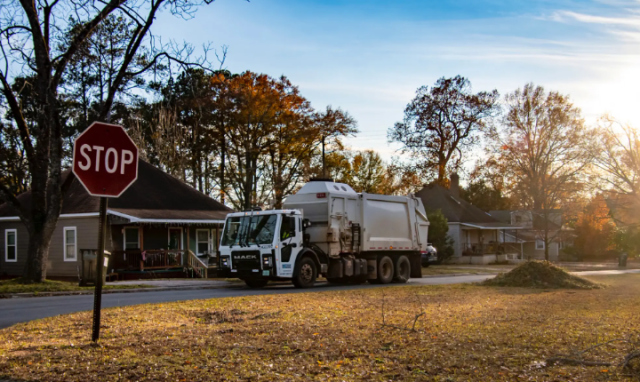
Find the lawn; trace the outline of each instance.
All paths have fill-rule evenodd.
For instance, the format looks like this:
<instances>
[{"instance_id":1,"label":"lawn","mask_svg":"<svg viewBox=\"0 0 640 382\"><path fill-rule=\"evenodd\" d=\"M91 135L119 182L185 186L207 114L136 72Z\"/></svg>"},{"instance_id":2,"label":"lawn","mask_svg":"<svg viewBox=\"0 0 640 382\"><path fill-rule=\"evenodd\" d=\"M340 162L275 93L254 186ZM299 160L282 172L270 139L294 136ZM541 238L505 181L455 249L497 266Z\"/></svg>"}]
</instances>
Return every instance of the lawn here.
<instances>
[{"instance_id":1,"label":"lawn","mask_svg":"<svg viewBox=\"0 0 640 382\"><path fill-rule=\"evenodd\" d=\"M425 276L450 275L455 274L496 274L502 272L507 272L515 267L515 265L466 265L444 264L422 267L422 275Z\"/></svg>"},{"instance_id":2,"label":"lawn","mask_svg":"<svg viewBox=\"0 0 640 382\"><path fill-rule=\"evenodd\" d=\"M575 352L615 339L637 340L640 311L640 274L591 278L610 287L596 290L539 290L462 285L376 288L349 291L270 295L193 301L107 309L103 311L102 339L95 347L89 340L91 332L91 313L87 312L45 319L0 330L0 376L23 380L64 381L265 381L312 380L335 381L609 381L631 380L628 371L616 366L546 365L544 360L561 355L576 358ZM615 341L582 354L589 361L619 361L633 349L629 343Z\"/></svg>"},{"instance_id":3,"label":"lawn","mask_svg":"<svg viewBox=\"0 0 640 382\"><path fill-rule=\"evenodd\" d=\"M0 294L23 293L61 292L62 291L90 291L95 289L95 287L79 287L77 282L71 282L47 280L43 283L31 284L22 284L19 279L12 279L10 280L0 280ZM146 288L150 286L140 284L130 285L104 285L103 290L116 289L129 289Z\"/></svg>"}]
</instances>

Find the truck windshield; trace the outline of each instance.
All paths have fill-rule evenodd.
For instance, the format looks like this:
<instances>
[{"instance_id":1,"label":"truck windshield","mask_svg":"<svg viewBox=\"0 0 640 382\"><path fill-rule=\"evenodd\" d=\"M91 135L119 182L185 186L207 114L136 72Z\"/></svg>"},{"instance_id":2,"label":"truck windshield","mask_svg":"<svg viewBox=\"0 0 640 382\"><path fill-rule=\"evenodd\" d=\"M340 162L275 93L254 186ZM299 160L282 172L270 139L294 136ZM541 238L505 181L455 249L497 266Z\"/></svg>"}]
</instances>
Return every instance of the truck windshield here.
<instances>
[{"instance_id":1,"label":"truck windshield","mask_svg":"<svg viewBox=\"0 0 640 382\"><path fill-rule=\"evenodd\" d=\"M221 245L226 246L238 245L241 246L269 244L273 243L274 237L276 231L277 215L273 214L271 215L260 215L237 217L233 217L228 219L223 235Z\"/></svg>"}]
</instances>

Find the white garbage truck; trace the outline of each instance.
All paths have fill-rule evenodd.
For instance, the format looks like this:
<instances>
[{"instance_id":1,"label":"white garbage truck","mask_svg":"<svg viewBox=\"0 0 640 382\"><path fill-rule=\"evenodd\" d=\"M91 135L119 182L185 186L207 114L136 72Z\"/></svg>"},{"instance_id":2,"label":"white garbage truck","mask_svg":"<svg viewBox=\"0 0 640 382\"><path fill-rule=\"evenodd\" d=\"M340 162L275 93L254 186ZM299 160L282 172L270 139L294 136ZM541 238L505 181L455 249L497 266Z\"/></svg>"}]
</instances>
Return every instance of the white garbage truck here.
<instances>
[{"instance_id":1,"label":"white garbage truck","mask_svg":"<svg viewBox=\"0 0 640 382\"><path fill-rule=\"evenodd\" d=\"M411 277L421 277L421 252L427 250L428 221L422 201L414 196L394 196L357 193L348 185L324 179L308 181L297 193L286 198L283 209L275 210L228 213L220 242L218 272L219 277L236 278L242 279L248 286L257 288L265 286L270 280L291 280L296 287L305 288L313 286L318 276L323 276L331 283L361 283L366 282L384 284L392 282L405 283Z\"/></svg>"}]
</instances>

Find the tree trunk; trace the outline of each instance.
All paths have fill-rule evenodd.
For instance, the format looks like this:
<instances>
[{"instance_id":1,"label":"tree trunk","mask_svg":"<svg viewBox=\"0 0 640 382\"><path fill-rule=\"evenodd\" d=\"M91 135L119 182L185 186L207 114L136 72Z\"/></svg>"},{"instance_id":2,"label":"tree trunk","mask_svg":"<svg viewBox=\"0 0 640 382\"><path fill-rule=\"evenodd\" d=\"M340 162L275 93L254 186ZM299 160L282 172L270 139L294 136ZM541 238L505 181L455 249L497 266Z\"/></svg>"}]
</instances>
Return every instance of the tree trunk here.
<instances>
[{"instance_id":1,"label":"tree trunk","mask_svg":"<svg viewBox=\"0 0 640 382\"><path fill-rule=\"evenodd\" d=\"M549 255L548 230L548 221L547 210L545 209L543 210L544 226L544 234L545 254L545 260L549 261Z\"/></svg>"},{"instance_id":2,"label":"tree trunk","mask_svg":"<svg viewBox=\"0 0 640 382\"><path fill-rule=\"evenodd\" d=\"M221 203L224 204L225 202L225 194L226 190L225 179L225 172L226 148L225 146L226 144L224 136L224 130L221 140L221 152L220 175L220 187Z\"/></svg>"},{"instance_id":3,"label":"tree trunk","mask_svg":"<svg viewBox=\"0 0 640 382\"><path fill-rule=\"evenodd\" d=\"M441 185L444 185L446 178L446 163L439 163L438 166L438 174L437 183Z\"/></svg>"},{"instance_id":4,"label":"tree trunk","mask_svg":"<svg viewBox=\"0 0 640 382\"><path fill-rule=\"evenodd\" d=\"M28 227L29 237L29 242L26 263L23 273L23 279L28 282L40 283L45 281L46 277L47 265L50 243L58 218L56 218L40 224L30 224L35 227Z\"/></svg>"}]
</instances>

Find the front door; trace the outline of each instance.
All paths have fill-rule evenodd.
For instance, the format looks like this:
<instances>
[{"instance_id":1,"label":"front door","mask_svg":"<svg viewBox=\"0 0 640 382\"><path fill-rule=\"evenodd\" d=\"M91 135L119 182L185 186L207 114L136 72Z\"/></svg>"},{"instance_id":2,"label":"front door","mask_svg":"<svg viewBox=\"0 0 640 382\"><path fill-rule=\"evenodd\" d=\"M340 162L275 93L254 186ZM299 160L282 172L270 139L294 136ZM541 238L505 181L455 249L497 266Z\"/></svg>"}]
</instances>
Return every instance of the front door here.
<instances>
[{"instance_id":1,"label":"front door","mask_svg":"<svg viewBox=\"0 0 640 382\"><path fill-rule=\"evenodd\" d=\"M169 236L168 249L173 250L182 249L182 228L169 228Z\"/></svg>"},{"instance_id":2,"label":"front door","mask_svg":"<svg viewBox=\"0 0 640 382\"><path fill-rule=\"evenodd\" d=\"M211 229L211 248L210 250L212 255L217 257L220 243L220 239L221 231L223 231L219 228L213 228L215 229Z\"/></svg>"}]
</instances>

